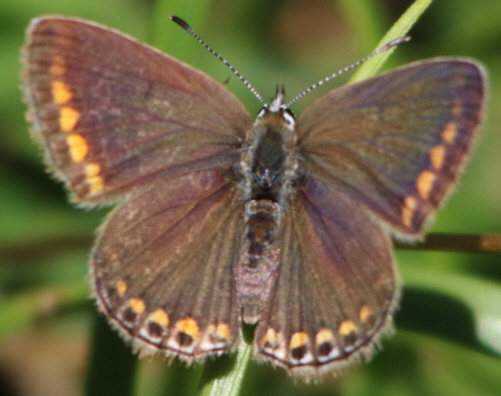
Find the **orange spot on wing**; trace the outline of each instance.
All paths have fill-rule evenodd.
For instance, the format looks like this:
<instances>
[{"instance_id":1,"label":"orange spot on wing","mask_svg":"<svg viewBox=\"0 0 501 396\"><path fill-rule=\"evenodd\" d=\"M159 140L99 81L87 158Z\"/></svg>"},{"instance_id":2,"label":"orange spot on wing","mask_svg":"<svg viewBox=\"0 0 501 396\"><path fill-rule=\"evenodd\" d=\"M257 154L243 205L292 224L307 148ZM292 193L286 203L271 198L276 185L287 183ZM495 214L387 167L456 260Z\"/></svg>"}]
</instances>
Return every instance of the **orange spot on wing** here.
<instances>
[{"instance_id":1,"label":"orange spot on wing","mask_svg":"<svg viewBox=\"0 0 501 396\"><path fill-rule=\"evenodd\" d=\"M290 349L293 349L304 346L308 343L309 339L309 338L306 332L302 331L301 332L297 332L293 334L290 341L290 346L289 344Z\"/></svg>"},{"instance_id":2,"label":"orange spot on wing","mask_svg":"<svg viewBox=\"0 0 501 396\"><path fill-rule=\"evenodd\" d=\"M335 339L334 338L332 331L329 329L321 329L317 334L315 340L316 345L320 345L326 342L331 342Z\"/></svg>"},{"instance_id":3,"label":"orange spot on wing","mask_svg":"<svg viewBox=\"0 0 501 396\"><path fill-rule=\"evenodd\" d=\"M419 195L424 199L428 199L434 183L436 176L434 173L428 170L425 170L419 174L416 184L416 187Z\"/></svg>"},{"instance_id":4,"label":"orange spot on wing","mask_svg":"<svg viewBox=\"0 0 501 396\"><path fill-rule=\"evenodd\" d=\"M196 339L198 335L199 331L199 328L197 323L194 319L190 318L180 320L176 323L176 327L179 331L183 332L188 335L194 339Z\"/></svg>"},{"instance_id":5,"label":"orange spot on wing","mask_svg":"<svg viewBox=\"0 0 501 396\"><path fill-rule=\"evenodd\" d=\"M271 348L276 348L279 346L284 344L284 340L282 334L283 333L277 332L272 328L268 328L266 333L265 335L261 340L261 346L263 347L267 347L266 343L267 344L269 344Z\"/></svg>"},{"instance_id":6,"label":"orange spot on wing","mask_svg":"<svg viewBox=\"0 0 501 396\"><path fill-rule=\"evenodd\" d=\"M404 205L402 208L402 220L405 226L409 227L412 225L412 221L417 204L416 198L412 196L407 196L404 200Z\"/></svg>"},{"instance_id":7,"label":"orange spot on wing","mask_svg":"<svg viewBox=\"0 0 501 396\"><path fill-rule=\"evenodd\" d=\"M169 317L166 312L162 309L157 309L151 314L150 319L152 321L165 328L169 325Z\"/></svg>"},{"instance_id":8,"label":"orange spot on wing","mask_svg":"<svg viewBox=\"0 0 501 396\"><path fill-rule=\"evenodd\" d=\"M366 305L364 305L361 309L359 315L361 322L366 322L372 313L371 309Z\"/></svg>"},{"instance_id":9,"label":"orange spot on wing","mask_svg":"<svg viewBox=\"0 0 501 396\"><path fill-rule=\"evenodd\" d=\"M97 163L90 163L85 166L86 177L94 177L100 174L101 172L101 166Z\"/></svg>"},{"instance_id":10,"label":"orange spot on wing","mask_svg":"<svg viewBox=\"0 0 501 396\"><path fill-rule=\"evenodd\" d=\"M454 144L457 136L457 126L455 122L450 122L445 125L445 126L441 133L441 136L443 140L444 141L451 144Z\"/></svg>"},{"instance_id":11,"label":"orange spot on wing","mask_svg":"<svg viewBox=\"0 0 501 396\"><path fill-rule=\"evenodd\" d=\"M444 162L445 154L445 146L441 145L435 145L430 151L430 157L431 163L434 169L439 170L441 170Z\"/></svg>"},{"instance_id":12,"label":"orange spot on wing","mask_svg":"<svg viewBox=\"0 0 501 396\"><path fill-rule=\"evenodd\" d=\"M89 185L90 194L93 195L97 194L103 191L104 189L104 181L102 177L98 176L92 178L88 178L86 181Z\"/></svg>"},{"instance_id":13,"label":"orange spot on wing","mask_svg":"<svg viewBox=\"0 0 501 396\"><path fill-rule=\"evenodd\" d=\"M138 298L132 298L128 301L130 309L139 316L143 314L146 308L146 306L143 300Z\"/></svg>"},{"instance_id":14,"label":"orange spot on wing","mask_svg":"<svg viewBox=\"0 0 501 396\"><path fill-rule=\"evenodd\" d=\"M57 104L63 104L68 102L72 99L73 95L73 94L67 85L62 81L58 80L55 80L51 82L52 89L51 90L53 98L53 102Z\"/></svg>"},{"instance_id":15,"label":"orange spot on wing","mask_svg":"<svg viewBox=\"0 0 501 396\"><path fill-rule=\"evenodd\" d=\"M339 328L339 334L344 336L348 335L357 330L357 327L353 321L349 320L346 320L342 322Z\"/></svg>"},{"instance_id":16,"label":"orange spot on wing","mask_svg":"<svg viewBox=\"0 0 501 396\"><path fill-rule=\"evenodd\" d=\"M90 163L85 166L86 181L89 185L90 193L92 194L96 194L103 191L104 187L104 181L102 176L100 176L101 170L101 166L97 163Z\"/></svg>"},{"instance_id":17,"label":"orange spot on wing","mask_svg":"<svg viewBox=\"0 0 501 396\"><path fill-rule=\"evenodd\" d=\"M217 334L221 337L227 340L230 339L230 330L228 325L226 324L218 324L217 329Z\"/></svg>"},{"instance_id":18,"label":"orange spot on wing","mask_svg":"<svg viewBox=\"0 0 501 396\"><path fill-rule=\"evenodd\" d=\"M83 161L88 153L89 149L87 142L84 137L78 134L70 134L66 139L69 149L70 155L74 163L75 162L79 162Z\"/></svg>"},{"instance_id":19,"label":"orange spot on wing","mask_svg":"<svg viewBox=\"0 0 501 396\"><path fill-rule=\"evenodd\" d=\"M75 127L77 123L80 118L80 113L73 108L68 106L63 106L60 111L59 121L60 127L63 132L71 132Z\"/></svg>"},{"instance_id":20,"label":"orange spot on wing","mask_svg":"<svg viewBox=\"0 0 501 396\"><path fill-rule=\"evenodd\" d=\"M119 280L116 284L116 288L118 293L120 297L123 297L125 294L127 290L127 285L125 281L121 280Z\"/></svg>"}]
</instances>

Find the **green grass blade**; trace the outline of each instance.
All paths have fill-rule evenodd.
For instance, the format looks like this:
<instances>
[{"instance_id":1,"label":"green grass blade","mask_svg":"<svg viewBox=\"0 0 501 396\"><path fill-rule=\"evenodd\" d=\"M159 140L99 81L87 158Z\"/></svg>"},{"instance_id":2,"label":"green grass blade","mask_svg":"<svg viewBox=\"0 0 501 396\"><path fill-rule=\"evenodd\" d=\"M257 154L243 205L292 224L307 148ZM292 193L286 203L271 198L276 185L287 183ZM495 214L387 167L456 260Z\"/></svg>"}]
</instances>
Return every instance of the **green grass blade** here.
<instances>
[{"instance_id":1,"label":"green grass blade","mask_svg":"<svg viewBox=\"0 0 501 396\"><path fill-rule=\"evenodd\" d=\"M250 360L252 349L252 339L253 335L251 331L245 326L243 331L244 335L239 337L239 343L236 356L219 358L215 361L211 361L206 363L199 386L198 396L236 396L239 394L244 376L244 373Z\"/></svg>"},{"instance_id":2,"label":"green grass blade","mask_svg":"<svg viewBox=\"0 0 501 396\"><path fill-rule=\"evenodd\" d=\"M379 43L376 48L380 48L389 42L399 37L405 36L423 13L431 3L433 0L416 0L399 19L386 34ZM351 83L363 80L375 75L394 50L395 47L379 55L372 58L359 67L350 80Z\"/></svg>"}]
</instances>

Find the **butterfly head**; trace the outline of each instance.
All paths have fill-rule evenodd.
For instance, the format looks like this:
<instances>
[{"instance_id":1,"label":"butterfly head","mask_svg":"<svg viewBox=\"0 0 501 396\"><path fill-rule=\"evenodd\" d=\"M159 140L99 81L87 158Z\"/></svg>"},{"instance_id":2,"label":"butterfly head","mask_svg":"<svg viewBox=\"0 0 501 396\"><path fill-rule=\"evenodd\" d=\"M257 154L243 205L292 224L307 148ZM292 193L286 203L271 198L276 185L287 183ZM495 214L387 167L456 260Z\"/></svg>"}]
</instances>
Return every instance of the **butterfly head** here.
<instances>
[{"instance_id":1,"label":"butterfly head","mask_svg":"<svg viewBox=\"0 0 501 396\"><path fill-rule=\"evenodd\" d=\"M256 123L281 123L287 128L293 130L295 122L295 118L293 113L287 106L284 101L285 93L284 86L280 90L277 84L276 94L270 104L265 104L258 114L257 118Z\"/></svg>"}]
</instances>

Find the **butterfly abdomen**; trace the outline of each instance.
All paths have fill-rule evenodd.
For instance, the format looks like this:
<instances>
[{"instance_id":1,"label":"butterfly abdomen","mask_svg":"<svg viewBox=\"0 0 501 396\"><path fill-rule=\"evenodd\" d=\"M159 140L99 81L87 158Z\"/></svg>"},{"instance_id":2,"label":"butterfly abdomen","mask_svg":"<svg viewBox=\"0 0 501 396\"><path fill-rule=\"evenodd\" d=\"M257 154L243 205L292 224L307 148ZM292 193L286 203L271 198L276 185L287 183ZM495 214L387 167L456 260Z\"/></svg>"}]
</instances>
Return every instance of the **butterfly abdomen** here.
<instances>
[{"instance_id":1,"label":"butterfly abdomen","mask_svg":"<svg viewBox=\"0 0 501 396\"><path fill-rule=\"evenodd\" d=\"M242 237L239 262L236 268L237 292L239 304L244 322L254 324L259 320L262 309L269 296L279 264L276 258L276 248L274 244L281 212L279 204L267 199L251 200L246 203L246 222L245 231Z\"/></svg>"}]
</instances>

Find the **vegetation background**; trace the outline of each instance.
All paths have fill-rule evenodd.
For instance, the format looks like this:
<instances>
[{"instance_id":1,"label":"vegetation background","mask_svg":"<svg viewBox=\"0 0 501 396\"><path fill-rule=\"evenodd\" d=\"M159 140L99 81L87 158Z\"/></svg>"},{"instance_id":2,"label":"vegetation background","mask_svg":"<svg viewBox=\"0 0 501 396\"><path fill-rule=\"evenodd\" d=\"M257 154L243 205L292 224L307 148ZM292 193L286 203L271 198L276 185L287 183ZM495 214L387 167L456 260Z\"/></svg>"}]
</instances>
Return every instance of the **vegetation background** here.
<instances>
[{"instance_id":1,"label":"vegetation background","mask_svg":"<svg viewBox=\"0 0 501 396\"><path fill-rule=\"evenodd\" d=\"M175 1L117 0L0 0L0 395L79 395L87 385L87 395L188 395L196 392L202 367L185 368L176 363L169 366L162 360L138 360L96 314L86 285L87 259L94 233L108 209L81 211L68 204L64 188L45 174L39 148L30 140L19 89L19 51L24 39L24 30L32 17L47 13L88 18L154 44L224 83L230 72L167 17L173 13L187 20L202 37L240 71L266 99L273 97L276 83L284 84L291 98L311 84L370 53L394 21L412 4L412 0L181 0ZM405 286L402 304L396 318L396 336L383 341L384 348L370 363L351 370L347 375L315 385L296 384L281 371L266 365L251 364L244 378L241 395L501 395L501 259L499 255L398 251L397 255ZM435 0L411 31L412 41L399 47L387 63L386 69L413 61L438 56L469 56L484 62L490 76L490 99L481 138L456 194L439 213L432 232L492 233L501 231L501 2L497 0ZM227 85L255 115L261 106L233 75ZM348 80L343 76L292 106L297 114L316 97Z\"/></svg>"}]
</instances>

